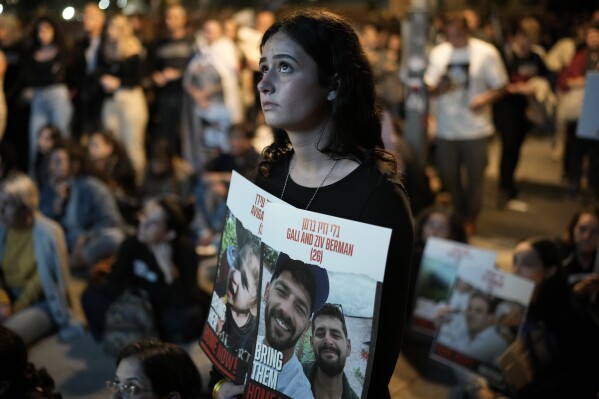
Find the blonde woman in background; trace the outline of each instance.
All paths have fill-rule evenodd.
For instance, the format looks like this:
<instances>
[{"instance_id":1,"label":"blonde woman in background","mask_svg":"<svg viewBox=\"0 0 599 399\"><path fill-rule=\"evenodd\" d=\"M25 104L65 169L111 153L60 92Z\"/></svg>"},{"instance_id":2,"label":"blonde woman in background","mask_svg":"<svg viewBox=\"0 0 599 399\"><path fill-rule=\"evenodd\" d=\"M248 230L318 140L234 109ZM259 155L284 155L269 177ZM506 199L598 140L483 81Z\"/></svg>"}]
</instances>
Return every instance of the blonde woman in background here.
<instances>
[{"instance_id":1,"label":"blonde woman in background","mask_svg":"<svg viewBox=\"0 0 599 399\"><path fill-rule=\"evenodd\" d=\"M146 161L144 147L145 135L148 118L148 111L145 97L141 87L142 71L142 44L134 34L133 29L128 19L122 15L115 15L108 22L106 33L106 41L103 52L104 58L103 72L100 79L101 84L106 96L102 111L102 121L105 128L113 132L118 140L122 142L133 164L136 174L138 184L140 183Z\"/></svg>"},{"instance_id":2,"label":"blonde woman in background","mask_svg":"<svg viewBox=\"0 0 599 399\"><path fill-rule=\"evenodd\" d=\"M57 332L60 340L65 341L79 337L84 333L82 325L71 317L68 291L70 275L68 267L68 254L63 232L60 225L40 213L38 209L40 198L36 185L27 175L17 173L9 176L0 185L0 273L3 277L0 283L0 323L17 334L28 345L49 334Z\"/></svg>"}]
</instances>

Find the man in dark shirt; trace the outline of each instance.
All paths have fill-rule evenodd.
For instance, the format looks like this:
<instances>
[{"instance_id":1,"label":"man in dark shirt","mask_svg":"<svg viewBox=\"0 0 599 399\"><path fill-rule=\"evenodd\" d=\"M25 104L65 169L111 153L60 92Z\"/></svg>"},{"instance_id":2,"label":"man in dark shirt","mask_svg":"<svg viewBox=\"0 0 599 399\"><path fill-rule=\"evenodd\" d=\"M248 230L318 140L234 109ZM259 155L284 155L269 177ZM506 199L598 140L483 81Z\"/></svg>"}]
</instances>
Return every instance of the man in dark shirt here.
<instances>
[{"instance_id":1,"label":"man in dark shirt","mask_svg":"<svg viewBox=\"0 0 599 399\"><path fill-rule=\"evenodd\" d=\"M187 21L187 14L185 8L180 5L171 5L166 9L165 18L167 37L159 41L154 48L152 60L152 81L156 89L155 118L151 118L157 121L157 133L168 139L174 153L180 154L179 146L181 118L183 103L183 89L182 78L187 65L193 54L192 39L188 36L186 27Z\"/></svg>"},{"instance_id":2,"label":"man in dark shirt","mask_svg":"<svg viewBox=\"0 0 599 399\"><path fill-rule=\"evenodd\" d=\"M100 114L104 97L99 82L98 66L101 62L103 43L102 35L105 23L105 13L94 3L87 3L84 8L83 17L83 24L85 35L75 44L74 61L68 73L69 86L73 89L75 96L73 100L76 111L73 116L73 132L76 137L90 134L100 129L101 125L101 119Z\"/></svg>"}]
</instances>

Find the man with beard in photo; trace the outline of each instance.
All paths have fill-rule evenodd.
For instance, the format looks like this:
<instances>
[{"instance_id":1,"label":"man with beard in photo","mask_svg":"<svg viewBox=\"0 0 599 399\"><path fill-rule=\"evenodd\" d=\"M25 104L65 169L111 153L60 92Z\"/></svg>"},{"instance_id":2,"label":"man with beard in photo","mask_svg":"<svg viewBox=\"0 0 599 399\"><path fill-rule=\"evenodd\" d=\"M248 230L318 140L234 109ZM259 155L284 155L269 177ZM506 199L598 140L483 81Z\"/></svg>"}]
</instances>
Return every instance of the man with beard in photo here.
<instances>
[{"instance_id":1,"label":"man with beard in photo","mask_svg":"<svg viewBox=\"0 0 599 399\"><path fill-rule=\"evenodd\" d=\"M297 342L310 325L311 316L325 304L329 293L329 278L326 270L318 266L291 259L284 253L280 252L271 281L266 287L264 296L265 302L265 334L263 344L282 353L282 369L278 372L276 390L292 398L313 398L310 384L303 371L302 365L294 353L295 346Z\"/></svg>"},{"instance_id":2,"label":"man with beard in photo","mask_svg":"<svg viewBox=\"0 0 599 399\"><path fill-rule=\"evenodd\" d=\"M351 353L351 342L348 335L344 314L340 305L327 303L313 315L311 344L315 357L315 361L304 364L304 371L310 382L315 399L339 398L344 399L359 399L351 387L344 372L346 361Z\"/></svg>"}]
</instances>

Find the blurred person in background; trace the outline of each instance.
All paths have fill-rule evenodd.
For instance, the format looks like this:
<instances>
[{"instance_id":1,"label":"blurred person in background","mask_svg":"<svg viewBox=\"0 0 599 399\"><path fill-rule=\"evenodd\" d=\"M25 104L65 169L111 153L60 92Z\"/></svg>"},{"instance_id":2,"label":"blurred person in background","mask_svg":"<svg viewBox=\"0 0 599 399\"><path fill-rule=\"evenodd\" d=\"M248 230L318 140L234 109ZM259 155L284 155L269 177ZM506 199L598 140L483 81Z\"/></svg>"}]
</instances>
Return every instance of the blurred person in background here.
<instances>
[{"instance_id":1,"label":"blurred person in background","mask_svg":"<svg viewBox=\"0 0 599 399\"><path fill-rule=\"evenodd\" d=\"M501 97L508 78L500 54L492 45L470 36L465 18L460 14L446 19L445 30L448 40L434 47L430 52L428 66L424 75L424 81L430 94L434 97L436 103L434 115L436 120L436 147L435 151L436 167L444 188L451 194L453 206L462 216L467 234L474 234L476 230L476 221L482 205L482 194L488 157L487 140L494 132L492 117L492 103ZM462 179L462 172L466 172L467 180Z\"/></svg>"},{"instance_id":2,"label":"blurred person in background","mask_svg":"<svg viewBox=\"0 0 599 399\"><path fill-rule=\"evenodd\" d=\"M27 78L29 86L33 87L33 97L31 103L31 111L29 131L29 171L33 172L33 163L36 151L38 134L42 126L51 123L58 127L64 138L70 137L73 109L68 88L66 84L66 75L69 57L67 45L61 29L56 21L49 17L40 17L34 22L31 35L31 44L27 50L25 68L23 72Z\"/></svg>"},{"instance_id":3,"label":"blurred person in background","mask_svg":"<svg viewBox=\"0 0 599 399\"><path fill-rule=\"evenodd\" d=\"M156 125L157 135L167 138L173 153L180 155L181 118L183 106L183 75L187 66L193 55L192 38L188 35L187 26L187 11L181 4L173 4L166 8L164 19L166 27L165 35L157 40L149 54L151 77L155 90L155 101L152 119Z\"/></svg>"},{"instance_id":4,"label":"blurred person in background","mask_svg":"<svg viewBox=\"0 0 599 399\"><path fill-rule=\"evenodd\" d=\"M73 91L74 114L73 119L73 136L81 138L101 128L101 111L104 98L100 85L98 68L102 60L102 52L104 45L105 13L99 8L98 4L89 2L83 6L83 24L84 36L75 42L73 54L73 62L70 68L68 78Z\"/></svg>"},{"instance_id":5,"label":"blurred person in background","mask_svg":"<svg viewBox=\"0 0 599 399\"><path fill-rule=\"evenodd\" d=\"M37 147L34 160L33 159L34 167L33 173L32 175L36 182L38 188L44 187L48 180L49 172L48 168L49 164L49 154L55 145L60 145L63 141L62 135L59 129L55 125L47 124L40 129L37 138Z\"/></svg>"},{"instance_id":6,"label":"blurred person in background","mask_svg":"<svg viewBox=\"0 0 599 399\"><path fill-rule=\"evenodd\" d=\"M531 238L520 241L514 248L512 272L519 276L531 280L535 285L526 316L516 340L503 355L499 363L507 388L498 390L490 388L481 380L455 390L456 398L502 398L506 396L519 399L530 398L595 398L599 388L597 355L599 357L599 346L596 338L599 333L599 327L579 305L569 289L566 278L560 265L560 253L558 247L553 240L542 238Z\"/></svg>"},{"instance_id":7,"label":"blurred person in background","mask_svg":"<svg viewBox=\"0 0 599 399\"><path fill-rule=\"evenodd\" d=\"M13 332L1 325L0 326L0 364L0 399L19 399L23 398L32 399L62 399L62 395L54 390L54 381L44 368L38 369L33 364L28 361L27 347L21 338Z\"/></svg>"},{"instance_id":8,"label":"blurred person in background","mask_svg":"<svg viewBox=\"0 0 599 399\"><path fill-rule=\"evenodd\" d=\"M105 316L111 303L127 290L143 291L149 300L156 317L160 336L169 341L180 343L187 342L200 336L209 305L208 294L201 292L197 283L197 270L199 261L193 243L189 238L186 218L178 198L171 196L162 196L147 201L139 217L139 226L136 234L128 236L120 247L105 284L97 286L90 284L82 296L82 303L89 325L90 330L96 339L100 339L104 331Z\"/></svg>"},{"instance_id":9,"label":"blurred person in background","mask_svg":"<svg viewBox=\"0 0 599 399\"><path fill-rule=\"evenodd\" d=\"M74 321L71 317L69 306L70 299L68 291L70 276L68 265L68 255L63 232L59 225L41 214L38 210L40 196L34 182L26 175L18 173L7 177L0 186L0 274L1 278L0 291L4 291L4 303L0 303L0 322L6 327L18 334L23 340L28 345L47 335L57 331L60 339L64 341L81 336L84 331L82 325Z\"/></svg>"},{"instance_id":10,"label":"blurred person in background","mask_svg":"<svg viewBox=\"0 0 599 399\"><path fill-rule=\"evenodd\" d=\"M146 160L145 153L145 138L148 119L148 110L144 92L141 87L142 75L142 61L141 56L143 48L140 41L135 35L127 17L120 15L115 15L108 20L103 53L105 64L101 68L100 82L105 96L102 111L103 126L114 134L118 141L122 143L136 172L136 185L141 183Z\"/></svg>"},{"instance_id":11,"label":"blurred person in background","mask_svg":"<svg viewBox=\"0 0 599 399\"><path fill-rule=\"evenodd\" d=\"M137 213L141 207L139 187L136 180L136 173L125 149L122 143L109 132L104 130L92 132L89 138L87 149L87 155L86 172L102 181L111 191L116 199L119 210L124 219L128 224L133 226L137 224Z\"/></svg>"},{"instance_id":12,"label":"blurred person in background","mask_svg":"<svg viewBox=\"0 0 599 399\"><path fill-rule=\"evenodd\" d=\"M67 244L70 254L70 261L72 269L91 268L99 261L114 255L125 236L123 221L118 209L115 197L105 184L97 178L80 173L83 161L78 158L79 152L78 147L71 143L56 146L50 153L48 184L41 189L40 202L40 209L44 214L60 223L65 232Z\"/></svg>"},{"instance_id":13,"label":"blurred person in background","mask_svg":"<svg viewBox=\"0 0 599 399\"><path fill-rule=\"evenodd\" d=\"M28 129L30 109L30 99L25 96L26 76L22 71L26 61L25 45L21 37L23 33L19 19L14 15L6 13L0 14L0 50L4 52L6 63L6 71L4 75L3 87L7 105L6 128L2 142L9 146L13 151L19 155L16 160L16 166L23 171L27 171L29 166L28 159L29 150Z\"/></svg>"},{"instance_id":14,"label":"blurred person in background","mask_svg":"<svg viewBox=\"0 0 599 399\"><path fill-rule=\"evenodd\" d=\"M575 197L581 193L581 180L583 176L583 160L588 159L587 179L592 198L595 200L599 199L599 140L580 138L576 134L578 120L573 120L567 123L566 132L565 158L564 163L569 195ZM599 21L590 23L587 27L585 38L586 47L579 50L566 68L560 74L558 82L559 88L565 92L573 90L584 90L587 72L599 71ZM582 107L582 98L579 107Z\"/></svg>"}]
</instances>

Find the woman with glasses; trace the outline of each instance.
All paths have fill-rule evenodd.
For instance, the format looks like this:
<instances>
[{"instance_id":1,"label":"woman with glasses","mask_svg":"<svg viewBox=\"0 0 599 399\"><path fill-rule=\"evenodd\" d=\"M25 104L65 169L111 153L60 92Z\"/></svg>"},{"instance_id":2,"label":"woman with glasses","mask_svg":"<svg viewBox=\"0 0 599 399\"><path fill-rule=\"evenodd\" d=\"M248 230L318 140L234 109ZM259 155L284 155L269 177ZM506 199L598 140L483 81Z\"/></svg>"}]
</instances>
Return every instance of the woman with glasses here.
<instances>
[{"instance_id":1,"label":"woman with glasses","mask_svg":"<svg viewBox=\"0 0 599 399\"><path fill-rule=\"evenodd\" d=\"M175 344L166 343L151 339L147 339L129 345L122 349L118 356L114 379L105 384L113 393L112 397L125 399L138 398L200 399L202 384L200 373L187 352Z\"/></svg>"},{"instance_id":2,"label":"woman with glasses","mask_svg":"<svg viewBox=\"0 0 599 399\"><path fill-rule=\"evenodd\" d=\"M127 291L141 294L148 299L155 314L159 335L170 342L186 342L200 335L209 302L208 295L201 292L197 283L198 256L192 243L187 236L187 223L181 204L177 197L155 197L146 203L140 215L140 221L136 235L132 235L123 242L104 285L90 285L83 294L82 303L88 322L90 330L96 339L101 339L104 332L105 316L111 303Z\"/></svg>"}]
</instances>

